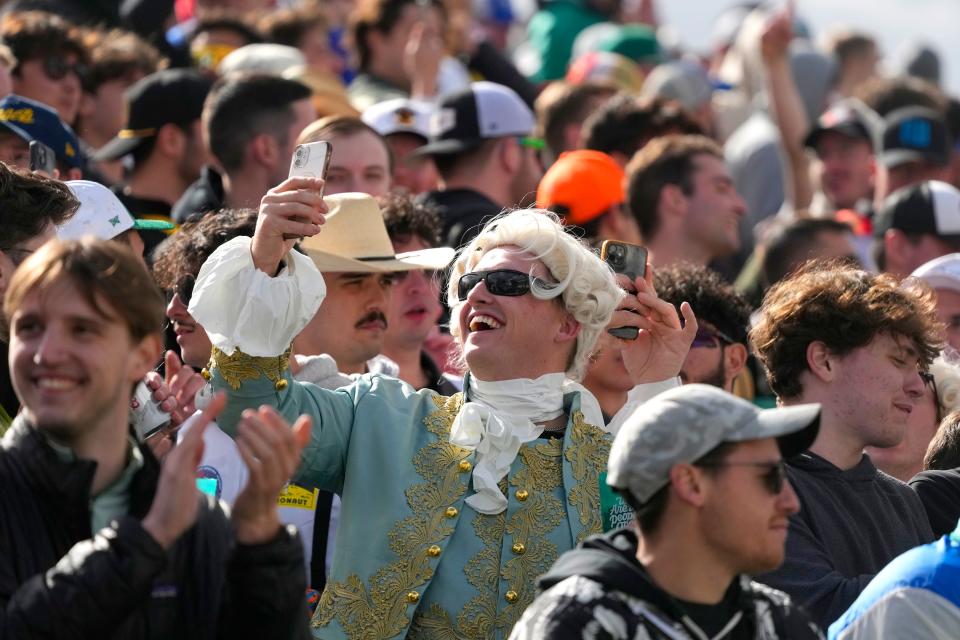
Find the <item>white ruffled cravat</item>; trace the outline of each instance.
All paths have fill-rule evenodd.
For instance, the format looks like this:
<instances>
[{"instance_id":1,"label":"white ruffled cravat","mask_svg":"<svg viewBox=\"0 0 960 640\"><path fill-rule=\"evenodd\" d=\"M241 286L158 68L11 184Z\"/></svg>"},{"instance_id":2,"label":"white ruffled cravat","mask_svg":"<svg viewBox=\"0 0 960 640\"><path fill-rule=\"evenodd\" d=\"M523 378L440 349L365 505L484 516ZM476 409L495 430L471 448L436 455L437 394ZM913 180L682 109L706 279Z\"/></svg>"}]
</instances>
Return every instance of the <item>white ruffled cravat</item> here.
<instances>
[{"instance_id":1,"label":"white ruffled cravat","mask_svg":"<svg viewBox=\"0 0 960 640\"><path fill-rule=\"evenodd\" d=\"M495 514L503 512L507 506L507 499L497 485L508 473L522 445L538 438L544 430L542 424L563 415L563 394L574 390L581 391L581 407L587 420L603 429L602 417L595 399L586 389L566 378L564 373L545 374L537 379L518 379L488 383L469 374L468 401L464 402L451 427L450 443L478 452L472 478L475 493L465 500L478 513Z\"/></svg>"}]
</instances>

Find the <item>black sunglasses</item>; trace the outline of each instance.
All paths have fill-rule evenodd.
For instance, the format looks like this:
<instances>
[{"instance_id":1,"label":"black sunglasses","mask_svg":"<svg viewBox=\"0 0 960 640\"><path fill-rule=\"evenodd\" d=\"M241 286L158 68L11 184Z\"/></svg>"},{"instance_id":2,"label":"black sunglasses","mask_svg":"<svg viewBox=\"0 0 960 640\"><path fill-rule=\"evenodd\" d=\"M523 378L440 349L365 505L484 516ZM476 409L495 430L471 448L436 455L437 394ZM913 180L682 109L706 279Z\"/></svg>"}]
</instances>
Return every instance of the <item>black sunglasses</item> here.
<instances>
[{"instance_id":1,"label":"black sunglasses","mask_svg":"<svg viewBox=\"0 0 960 640\"><path fill-rule=\"evenodd\" d=\"M186 307L189 306L195 283L195 276L191 275L185 275L180 279L172 290L167 293L170 299L175 295L179 298L180 302Z\"/></svg>"},{"instance_id":2,"label":"black sunglasses","mask_svg":"<svg viewBox=\"0 0 960 640\"><path fill-rule=\"evenodd\" d=\"M458 300L465 301L470 291L482 281L484 282L488 291L493 295L515 297L527 294L530 290L531 279L540 286L550 286L546 281L515 270L501 269L486 271L475 271L462 275L458 282Z\"/></svg>"},{"instance_id":3,"label":"black sunglasses","mask_svg":"<svg viewBox=\"0 0 960 640\"><path fill-rule=\"evenodd\" d=\"M725 333L715 328L710 328L703 325L699 326L691 347L700 347L713 348L727 344L733 344L735 341Z\"/></svg>"},{"instance_id":4,"label":"black sunglasses","mask_svg":"<svg viewBox=\"0 0 960 640\"><path fill-rule=\"evenodd\" d=\"M779 495L783 490L787 476L786 465L783 459L776 462L727 462L721 461L710 463L693 463L697 466L716 468L725 467L734 467L739 466L764 468L769 470L762 477L765 488L773 495Z\"/></svg>"},{"instance_id":5,"label":"black sunglasses","mask_svg":"<svg viewBox=\"0 0 960 640\"><path fill-rule=\"evenodd\" d=\"M87 65L77 62L73 64L69 64L61 57L48 56L42 59L42 64L44 72L51 80L61 80L69 73L73 73L79 78L83 79L87 72Z\"/></svg>"}]
</instances>

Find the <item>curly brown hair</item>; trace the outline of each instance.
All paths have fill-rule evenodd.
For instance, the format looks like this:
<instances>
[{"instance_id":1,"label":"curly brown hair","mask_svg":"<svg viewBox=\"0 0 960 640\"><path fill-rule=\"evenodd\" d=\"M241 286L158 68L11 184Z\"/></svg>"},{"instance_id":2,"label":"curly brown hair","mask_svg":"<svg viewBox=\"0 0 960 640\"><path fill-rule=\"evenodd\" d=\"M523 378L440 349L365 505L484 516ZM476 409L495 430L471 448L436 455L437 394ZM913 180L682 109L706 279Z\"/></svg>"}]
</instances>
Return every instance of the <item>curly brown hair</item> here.
<instances>
[{"instance_id":1,"label":"curly brown hair","mask_svg":"<svg viewBox=\"0 0 960 640\"><path fill-rule=\"evenodd\" d=\"M159 246L155 254L153 269L153 276L162 290L173 290L184 276L196 276L204 262L219 246L236 237L254 235L258 213L255 209L225 209L192 222L187 222L180 227L179 231Z\"/></svg>"},{"instance_id":2,"label":"curly brown hair","mask_svg":"<svg viewBox=\"0 0 960 640\"><path fill-rule=\"evenodd\" d=\"M58 15L42 11L14 11L4 15L0 23L0 38L9 48L19 63L46 56L62 56L68 53L73 53L81 63L87 63L89 56L89 52L83 41L80 29ZM19 65L14 70L14 75L19 74Z\"/></svg>"},{"instance_id":3,"label":"curly brown hair","mask_svg":"<svg viewBox=\"0 0 960 640\"><path fill-rule=\"evenodd\" d=\"M407 194L390 194L379 199L380 207L389 236L392 241L404 242L412 237L418 237L430 247L437 247L440 243L441 222L438 211L431 205L417 202L414 198Z\"/></svg>"},{"instance_id":4,"label":"curly brown hair","mask_svg":"<svg viewBox=\"0 0 960 640\"><path fill-rule=\"evenodd\" d=\"M889 274L875 274L840 263L809 262L792 276L773 286L766 295L750 334L751 346L767 371L771 389L781 398L796 398L802 393L801 373L807 369L807 347L814 341L822 341L832 353L842 356L868 344L879 334L902 336L912 341L917 351L921 366L927 368L943 345L943 325L937 320L934 291L923 283L913 282L906 286Z\"/></svg>"}]
</instances>

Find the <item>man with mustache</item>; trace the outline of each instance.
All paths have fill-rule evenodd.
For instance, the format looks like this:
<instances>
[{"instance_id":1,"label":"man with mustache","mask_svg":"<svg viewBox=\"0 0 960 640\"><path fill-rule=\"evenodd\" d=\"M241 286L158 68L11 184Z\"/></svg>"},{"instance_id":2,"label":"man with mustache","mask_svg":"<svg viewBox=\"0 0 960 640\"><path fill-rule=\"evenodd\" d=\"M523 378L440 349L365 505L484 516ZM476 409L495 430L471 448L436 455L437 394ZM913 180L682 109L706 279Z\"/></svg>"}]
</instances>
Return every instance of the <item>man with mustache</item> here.
<instances>
[{"instance_id":1,"label":"man with mustache","mask_svg":"<svg viewBox=\"0 0 960 640\"><path fill-rule=\"evenodd\" d=\"M320 270L327 287L327 300L294 340L292 350L301 363L307 361L305 357L327 354L333 358L340 373L347 374L381 373L396 376L400 369L393 361L380 354L388 326L387 317L393 284L398 274L425 269L443 269L453 257L453 250L447 248L427 249L417 252L433 263L421 265L415 263L393 260L394 251L379 209L374 201L359 194L340 194L343 203L341 216L327 229L329 233L306 240L302 246ZM379 250L370 241L377 237L385 243ZM362 228L363 222L353 217L363 215L370 227ZM351 255L351 244L365 255ZM341 219L348 224L340 224Z\"/></svg>"}]
</instances>

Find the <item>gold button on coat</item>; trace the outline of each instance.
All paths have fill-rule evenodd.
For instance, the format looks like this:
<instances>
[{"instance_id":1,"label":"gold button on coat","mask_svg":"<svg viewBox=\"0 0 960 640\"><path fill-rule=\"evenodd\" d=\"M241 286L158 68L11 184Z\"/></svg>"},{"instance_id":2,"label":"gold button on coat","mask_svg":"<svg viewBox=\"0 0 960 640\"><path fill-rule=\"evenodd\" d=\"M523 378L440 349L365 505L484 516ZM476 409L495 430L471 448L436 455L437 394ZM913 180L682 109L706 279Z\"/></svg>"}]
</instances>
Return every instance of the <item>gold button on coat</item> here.
<instances>
[{"instance_id":1,"label":"gold button on coat","mask_svg":"<svg viewBox=\"0 0 960 640\"><path fill-rule=\"evenodd\" d=\"M427 550L427 555L431 557L438 557L441 553L441 548L437 545L431 545Z\"/></svg>"},{"instance_id":2,"label":"gold button on coat","mask_svg":"<svg viewBox=\"0 0 960 640\"><path fill-rule=\"evenodd\" d=\"M512 549L513 553L517 555L521 555L525 553L525 544L518 542L512 545Z\"/></svg>"},{"instance_id":3,"label":"gold button on coat","mask_svg":"<svg viewBox=\"0 0 960 640\"><path fill-rule=\"evenodd\" d=\"M462 472L469 472L472 468L472 464L467 460L462 460L459 464L459 470Z\"/></svg>"},{"instance_id":4,"label":"gold button on coat","mask_svg":"<svg viewBox=\"0 0 960 640\"><path fill-rule=\"evenodd\" d=\"M518 489L515 493L516 500L523 501L527 500L529 496L529 491L522 489Z\"/></svg>"},{"instance_id":5,"label":"gold button on coat","mask_svg":"<svg viewBox=\"0 0 960 640\"><path fill-rule=\"evenodd\" d=\"M517 601L519 596L516 591L510 590L504 594L505 600L509 603L513 603Z\"/></svg>"},{"instance_id":6,"label":"gold button on coat","mask_svg":"<svg viewBox=\"0 0 960 640\"><path fill-rule=\"evenodd\" d=\"M453 518L457 516L458 514L458 509L454 507L450 506L452 507L448 507L445 511L445 516L448 518Z\"/></svg>"},{"instance_id":7,"label":"gold button on coat","mask_svg":"<svg viewBox=\"0 0 960 640\"><path fill-rule=\"evenodd\" d=\"M409 603L417 603L420 598L420 594L415 591L410 591L406 596Z\"/></svg>"}]
</instances>

